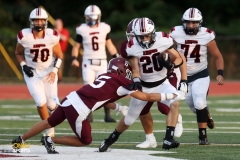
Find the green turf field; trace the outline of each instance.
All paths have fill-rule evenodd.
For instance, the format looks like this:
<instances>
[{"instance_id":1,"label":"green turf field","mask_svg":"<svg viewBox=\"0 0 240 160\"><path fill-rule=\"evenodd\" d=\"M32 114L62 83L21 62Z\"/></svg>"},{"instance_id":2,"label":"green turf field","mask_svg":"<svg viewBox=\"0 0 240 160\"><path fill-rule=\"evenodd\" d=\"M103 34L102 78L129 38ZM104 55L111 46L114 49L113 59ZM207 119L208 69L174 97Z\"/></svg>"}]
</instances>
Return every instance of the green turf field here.
<instances>
[{"instance_id":1,"label":"green turf field","mask_svg":"<svg viewBox=\"0 0 240 160\"><path fill-rule=\"evenodd\" d=\"M158 156L173 157L183 159L210 159L223 160L240 159L240 97L210 97L208 100L209 107L213 118L215 122L215 128L211 130L207 130L209 142L212 144L208 146L198 146L198 132L195 114L192 113L184 101L181 102L180 112L183 117L183 123L184 131L182 136L177 139L181 144L180 144L179 148L170 150L168 151L173 153L162 154ZM7 144L11 145L11 140L19 135L23 134L29 128L40 120L33 101L31 100L20 100L16 101L12 100L10 101L0 101L0 144ZM88 147L93 147L97 148L103 139L108 137L109 134L113 131L117 124L118 123L104 123L103 120L104 113L103 108L93 113L94 121L92 124L92 129L93 143ZM121 135L119 139L111 148L137 149L135 145L145 140L145 135L138 119L126 132ZM165 120L166 116L158 112L156 105L154 105L151 110L154 121L154 133L158 142L158 147L155 149L146 149L149 150L162 150L162 140L165 134ZM67 122L64 123L56 127L56 136L67 135L73 135L73 134ZM31 138L28 142L32 144L40 144L39 140L41 139L42 134L40 134L35 137ZM118 103L128 105L129 103L129 98L124 98ZM123 117L119 114L118 117L112 110L113 117L118 120Z\"/></svg>"}]
</instances>

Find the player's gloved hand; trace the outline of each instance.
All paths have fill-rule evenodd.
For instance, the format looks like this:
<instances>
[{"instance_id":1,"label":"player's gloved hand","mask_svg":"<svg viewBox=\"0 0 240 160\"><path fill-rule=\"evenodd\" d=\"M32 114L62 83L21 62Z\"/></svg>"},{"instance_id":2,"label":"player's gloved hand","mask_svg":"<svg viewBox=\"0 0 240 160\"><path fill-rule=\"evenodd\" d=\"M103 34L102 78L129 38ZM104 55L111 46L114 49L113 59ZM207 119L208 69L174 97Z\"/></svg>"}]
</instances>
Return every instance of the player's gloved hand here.
<instances>
[{"instance_id":1,"label":"player's gloved hand","mask_svg":"<svg viewBox=\"0 0 240 160\"><path fill-rule=\"evenodd\" d=\"M162 66L163 66L169 70L173 69L174 67L174 63L172 63L170 57L168 53L160 53L160 55L158 57L158 63Z\"/></svg>"},{"instance_id":2,"label":"player's gloved hand","mask_svg":"<svg viewBox=\"0 0 240 160\"><path fill-rule=\"evenodd\" d=\"M33 70L35 70L33 68L26 65L25 65L22 67L25 74L29 77L33 77L34 75L32 71Z\"/></svg>"},{"instance_id":3,"label":"player's gloved hand","mask_svg":"<svg viewBox=\"0 0 240 160\"><path fill-rule=\"evenodd\" d=\"M186 80L181 80L179 84L178 89L179 90L185 93L185 95L188 91L188 81Z\"/></svg>"},{"instance_id":4,"label":"player's gloved hand","mask_svg":"<svg viewBox=\"0 0 240 160\"><path fill-rule=\"evenodd\" d=\"M133 79L133 83L127 86L127 89L132 90L137 90L142 91L142 84L140 78L136 77L134 78Z\"/></svg>"}]
</instances>

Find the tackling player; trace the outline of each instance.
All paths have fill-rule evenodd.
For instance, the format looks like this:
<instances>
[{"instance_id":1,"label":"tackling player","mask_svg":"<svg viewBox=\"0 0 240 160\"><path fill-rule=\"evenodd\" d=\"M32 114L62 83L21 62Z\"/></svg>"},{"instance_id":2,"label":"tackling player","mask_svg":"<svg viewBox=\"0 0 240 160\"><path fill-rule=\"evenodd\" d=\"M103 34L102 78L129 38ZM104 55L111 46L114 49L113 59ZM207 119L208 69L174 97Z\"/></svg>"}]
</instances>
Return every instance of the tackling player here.
<instances>
[{"instance_id":1,"label":"tackling player","mask_svg":"<svg viewBox=\"0 0 240 160\"><path fill-rule=\"evenodd\" d=\"M84 146L89 145L92 141L91 131L91 127L90 123L86 119L89 113L94 111L102 107L107 104L111 104L111 109L119 110L119 106L114 103L117 100L127 95L146 101L162 101L171 99L176 100L182 99L181 95L177 91L165 93L153 93L149 94L135 90L131 90L127 89L129 84L131 85L132 70L130 64L123 58L115 58L110 61L107 69L107 73L102 74L91 84L86 85L76 91L72 92L64 98L59 106L53 114L46 120L37 123L29 130L24 134L12 140L13 144L17 143L18 144L24 143L28 139L40 133L43 129L54 127L62 123L66 118L70 126L75 134L75 136L68 136L55 137L43 136L41 141L44 146L49 154L57 154L59 153L55 150L54 143L72 146ZM55 97L56 101L59 100Z\"/></svg>"}]
</instances>

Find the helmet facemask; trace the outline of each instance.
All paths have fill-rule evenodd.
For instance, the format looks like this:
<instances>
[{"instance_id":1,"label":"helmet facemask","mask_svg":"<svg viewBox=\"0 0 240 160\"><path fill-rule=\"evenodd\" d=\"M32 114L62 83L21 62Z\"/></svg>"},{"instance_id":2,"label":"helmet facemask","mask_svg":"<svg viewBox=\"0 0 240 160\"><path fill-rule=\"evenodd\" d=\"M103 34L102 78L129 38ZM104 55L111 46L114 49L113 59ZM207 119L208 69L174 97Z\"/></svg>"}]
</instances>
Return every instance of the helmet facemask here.
<instances>
[{"instance_id":1,"label":"helmet facemask","mask_svg":"<svg viewBox=\"0 0 240 160\"><path fill-rule=\"evenodd\" d=\"M155 41L156 35L155 30L151 32L151 33L143 35L135 35L137 41L141 47L147 49L151 47ZM150 39L146 41L142 41L144 40L144 36L146 36L150 37Z\"/></svg>"},{"instance_id":2,"label":"helmet facemask","mask_svg":"<svg viewBox=\"0 0 240 160\"><path fill-rule=\"evenodd\" d=\"M30 28L31 28L36 31L39 32L47 28L48 21L46 20L48 19L44 19L45 22L41 25L35 25L34 22L35 19L30 19Z\"/></svg>"},{"instance_id":3,"label":"helmet facemask","mask_svg":"<svg viewBox=\"0 0 240 160\"><path fill-rule=\"evenodd\" d=\"M85 15L86 21L87 24L92 27L92 26L96 26L95 25L100 23L100 15Z\"/></svg>"},{"instance_id":4,"label":"helmet facemask","mask_svg":"<svg viewBox=\"0 0 240 160\"><path fill-rule=\"evenodd\" d=\"M202 20L200 21L191 21L194 22L198 22L198 23L197 27L192 28L188 28L187 25L187 23L190 23L186 20L182 20L183 27L186 34L189 35L196 35L200 29L202 25Z\"/></svg>"}]
</instances>

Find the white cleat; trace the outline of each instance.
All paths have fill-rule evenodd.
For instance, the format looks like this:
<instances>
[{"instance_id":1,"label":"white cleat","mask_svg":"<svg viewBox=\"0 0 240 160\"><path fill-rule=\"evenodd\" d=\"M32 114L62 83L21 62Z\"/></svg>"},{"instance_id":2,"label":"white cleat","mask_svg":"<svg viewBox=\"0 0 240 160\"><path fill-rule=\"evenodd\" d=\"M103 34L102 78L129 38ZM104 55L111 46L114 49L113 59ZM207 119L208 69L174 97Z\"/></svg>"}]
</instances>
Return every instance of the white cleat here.
<instances>
[{"instance_id":1,"label":"white cleat","mask_svg":"<svg viewBox=\"0 0 240 160\"><path fill-rule=\"evenodd\" d=\"M174 137L178 138L181 137L181 136L183 132L182 118L181 114L179 114L178 117L178 121L175 128Z\"/></svg>"},{"instance_id":2,"label":"white cleat","mask_svg":"<svg viewBox=\"0 0 240 160\"><path fill-rule=\"evenodd\" d=\"M124 106L119 106L118 113L116 114L120 113L124 116L126 116L128 112L129 108L130 107Z\"/></svg>"},{"instance_id":3,"label":"white cleat","mask_svg":"<svg viewBox=\"0 0 240 160\"><path fill-rule=\"evenodd\" d=\"M152 142L149 141L151 140L147 140L135 146L138 148L156 148L157 146L157 142L156 141Z\"/></svg>"}]
</instances>

